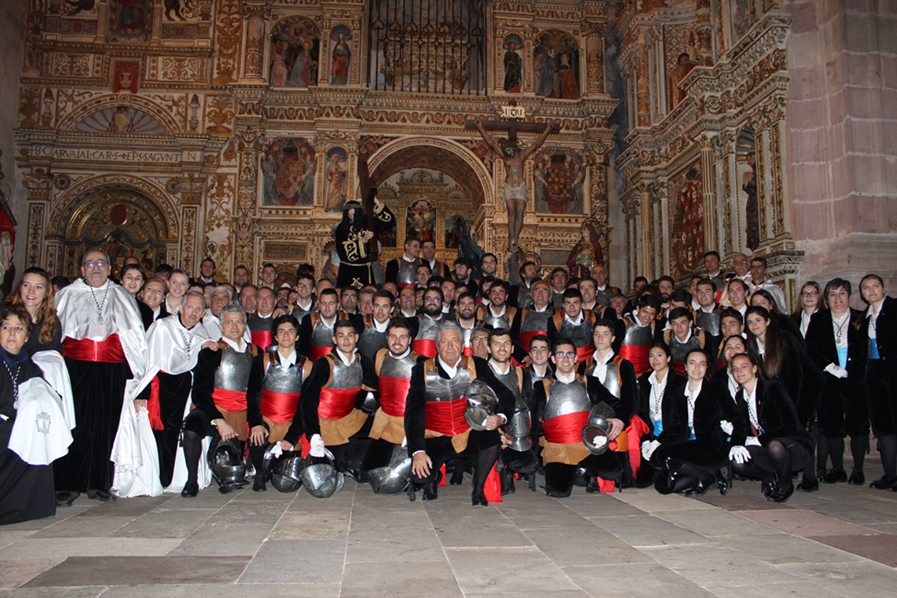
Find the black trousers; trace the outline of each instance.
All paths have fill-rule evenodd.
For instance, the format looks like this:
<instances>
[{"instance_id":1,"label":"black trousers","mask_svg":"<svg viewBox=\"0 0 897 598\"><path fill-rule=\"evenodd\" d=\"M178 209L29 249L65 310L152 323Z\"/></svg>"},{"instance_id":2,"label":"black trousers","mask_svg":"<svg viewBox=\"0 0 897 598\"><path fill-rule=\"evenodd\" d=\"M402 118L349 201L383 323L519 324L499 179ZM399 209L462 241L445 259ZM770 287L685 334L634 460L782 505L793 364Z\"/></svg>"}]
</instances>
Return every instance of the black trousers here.
<instances>
[{"instance_id":1,"label":"black trousers","mask_svg":"<svg viewBox=\"0 0 897 598\"><path fill-rule=\"evenodd\" d=\"M546 491L550 496L557 498L565 498L570 496L574 483L574 475L577 469L581 467L585 469L587 478L600 477L607 480L616 480L622 472L622 467L619 460L614 452L608 451L600 455L590 455L576 465L571 465L563 463L549 463L544 466L545 473Z\"/></svg>"},{"instance_id":2,"label":"black trousers","mask_svg":"<svg viewBox=\"0 0 897 598\"><path fill-rule=\"evenodd\" d=\"M426 446L425 450L432 463L429 474L425 477L419 477L412 474L412 480L415 484L422 485L438 480L440 467L448 460L457 457L479 457L480 453L486 453L489 458L484 460L476 459L473 483L475 490L482 490L487 476L497 462L499 455L500 437L497 431L480 431L471 430L469 434L466 448L460 453L456 452L451 441L452 437L444 436L426 439Z\"/></svg>"},{"instance_id":3,"label":"black trousers","mask_svg":"<svg viewBox=\"0 0 897 598\"><path fill-rule=\"evenodd\" d=\"M162 372L158 372L160 417L163 425L163 430L154 430L160 463L160 481L163 487L167 487L172 480L179 439L184 419L184 412L192 387L192 373L188 372L178 375L172 375Z\"/></svg>"},{"instance_id":4,"label":"black trousers","mask_svg":"<svg viewBox=\"0 0 897 598\"><path fill-rule=\"evenodd\" d=\"M862 386L848 379L840 379L827 375L827 382L823 389L819 408L820 420L824 436L828 438L843 438L847 436L868 436L870 428L868 403Z\"/></svg>"},{"instance_id":5,"label":"black trousers","mask_svg":"<svg viewBox=\"0 0 897 598\"><path fill-rule=\"evenodd\" d=\"M890 367L877 358L868 362L866 373L866 382L865 386L868 409L873 431L877 437L897 434L897 369Z\"/></svg>"}]
</instances>

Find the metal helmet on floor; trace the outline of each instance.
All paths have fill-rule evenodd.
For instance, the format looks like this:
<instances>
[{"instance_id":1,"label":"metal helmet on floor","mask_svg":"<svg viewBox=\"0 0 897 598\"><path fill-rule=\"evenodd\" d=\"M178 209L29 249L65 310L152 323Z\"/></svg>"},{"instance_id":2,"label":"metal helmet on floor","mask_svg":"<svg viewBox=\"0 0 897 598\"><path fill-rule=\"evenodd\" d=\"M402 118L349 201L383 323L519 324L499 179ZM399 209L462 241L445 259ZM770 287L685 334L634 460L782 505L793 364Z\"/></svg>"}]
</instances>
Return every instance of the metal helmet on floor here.
<instances>
[{"instance_id":1,"label":"metal helmet on floor","mask_svg":"<svg viewBox=\"0 0 897 598\"><path fill-rule=\"evenodd\" d=\"M408 455L407 448L401 445L395 445L390 461L387 466L368 470L367 475L373 490L376 494L393 495L403 492L407 487L410 481L412 460Z\"/></svg>"},{"instance_id":2,"label":"metal helmet on floor","mask_svg":"<svg viewBox=\"0 0 897 598\"><path fill-rule=\"evenodd\" d=\"M246 468L243 462L242 454L235 439L224 440L212 440L208 454L208 462L212 473L220 487L240 487L246 484Z\"/></svg>"},{"instance_id":3,"label":"metal helmet on floor","mask_svg":"<svg viewBox=\"0 0 897 598\"><path fill-rule=\"evenodd\" d=\"M328 498L339 492L344 484L344 475L336 470L333 454L325 449L325 457L313 457L309 455L306 460L306 465L299 475L305 489L313 496L317 498Z\"/></svg>"},{"instance_id":4,"label":"metal helmet on floor","mask_svg":"<svg viewBox=\"0 0 897 598\"><path fill-rule=\"evenodd\" d=\"M294 492L299 489L302 484L300 475L305 466L305 462L299 451L286 451L278 456L274 456L270 451L265 454L266 468L270 480L275 489L281 492L286 493Z\"/></svg>"}]
</instances>

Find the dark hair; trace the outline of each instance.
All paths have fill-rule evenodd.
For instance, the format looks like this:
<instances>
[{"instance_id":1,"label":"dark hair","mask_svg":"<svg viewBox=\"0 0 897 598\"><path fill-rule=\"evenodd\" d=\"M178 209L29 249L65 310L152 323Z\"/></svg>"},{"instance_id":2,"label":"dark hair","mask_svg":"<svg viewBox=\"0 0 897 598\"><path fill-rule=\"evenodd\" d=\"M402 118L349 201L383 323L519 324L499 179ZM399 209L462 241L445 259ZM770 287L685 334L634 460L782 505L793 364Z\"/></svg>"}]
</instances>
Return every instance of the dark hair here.
<instances>
[{"instance_id":1,"label":"dark hair","mask_svg":"<svg viewBox=\"0 0 897 598\"><path fill-rule=\"evenodd\" d=\"M491 285L489 291L490 295L492 291L500 288L504 291L506 295L509 294L509 287L508 283L502 280L495 279L497 280Z\"/></svg>"},{"instance_id":2,"label":"dark hair","mask_svg":"<svg viewBox=\"0 0 897 598\"><path fill-rule=\"evenodd\" d=\"M158 264L153 274L160 275L158 274L170 275L173 271L173 267L167 264Z\"/></svg>"},{"instance_id":3,"label":"dark hair","mask_svg":"<svg viewBox=\"0 0 897 598\"><path fill-rule=\"evenodd\" d=\"M716 251L715 250L711 250L706 252L703 257L705 259L710 256L714 256L719 260L721 260L720 254Z\"/></svg>"},{"instance_id":4,"label":"dark hair","mask_svg":"<svg viewBox=\"0 0 897 598\"><path fill-rule=\"evenodd\" d=\"M234 268L234 272L238 269L242 269L247 271L248 273L249 271L249 270L246 266L241 264L242 265L239 265Z\"/></svg>"},{"instance_id":5,"label":"dark hair","mask_svg":"<svg viewBox=\"0 0 897 598\"><path fill-rule=\"evenodd\" d=\"M143 278L145 282L146 276L142 268L137 264L128 264L124 265L119 273L119 279L122 279L125 273L131 270L137 270Z\"/></svg>"},{"instance_id":6,"label":"dark hair","mask_svg":"<svg viewBox=\"0 0 897 598\"><path fill-rule=\"evenodd\" d=\"M697 288L703 285L704 286L711 286L715 292L716 287L714 282L708 278L703 278L697 283L696 288Z\"/></svg>"},{"instance_id":7,"label":"dark hair","mask_svg":"<svg viewBox=\"0 0 897 598\"><path fill-rule=\"evenodd\" d=\"M741 357L748 359L752 366L758 367L757 368L756 378L761 380L769 378L764 371L764 366L761 362L759 356L749 351L742 354L736 355L733 359Z\"/></svg>"},{"instance_id":8,"label":"dark hair","mask_svg":"<svg viewBox=\"0 0 897 598\"><path fill-rule=\"evenodd\" d=\"M64 276L56 276L51 279L51 285L54 285L60 289L64 288L71 284L71 280Z\"/></svg>"},{"instance_id":9,"label":"dark hair","mask_svg":"<svg viewBox=\"0 0 897 598\"><path fill-rule=\"evenodd\" d=\"M597 290L597 283L594 279L589 276L585 276L581 278L580 279L577 284L578 286L582 284L584 282L591 282L595 287Z\"/></svg>"},{"instance_id":10,"label":"dark hair","mask_svg":"<svg viewBox=\"0 0 897 598\"><path fill-rule=\"evenodd\" d=\"M661 282L667 281L671 283L674 287L675 289L675 280L671 277L667 275L662 275L657 281L658 287Z\"/></svg>"},{"instance_id":11,"label":"dark hair","mask_svg":"<svg viewBox=\"0 0 897 598\"><path fill-rule=\"evenodd\" d=\"M643 276L639 276L635 278L633 282L633 286L639 282L644 281L646 285L649 282L647 278Z\"/></svg>"},{"instance_id":12,"label":"dark hair","mask_svg":"<svg viewBox=\"0 0 897 598\"><path fill-rule=\"evenodd\" d=\"M608 328L612 335L615 333L615 325L614 321L606 318L600 318L595 321L592 327L594 335L595 328L602 327Z\"/></svg>"},{"instance_id":13,"label":"dark hair","mask_svg":"<svg viewBox=\"0 0 897 598\"><path fill-rule=\"evenodd\" d=\"M684 303L687 305L691 305L692 301L692 294L686 289L677 289L669 296L669 300L677 302Z\"/></svg>"},{"instance_id":14,"label":"dark hair","mask_svg":"<svg viewBox=\"0 0 897 598\"><path fill-rule=\"evenodd\" d=\"M771 314L778 316L783 315L778 312L778 307L776 301L770 293L764 289L754 289L751 294L751 298L756 295L760 296L767 300L771 307Z\"/></svg>"},{"instance_id":15,"label":"dark hair","mask_svg":"<svg viewBox=\"0 0 897 598\"><path fill-rule=\"evenodd\" d=\"M273 319L271 327L272 335L276 335L278 329L281 325L286 324L290 324L295 328L298 333L299 329L299 323L296 317L290 314L285 314Z\"/></svg>"},{"instance_id":16,"label":"dark hair","mask_svg":"<svg viewBox=\"0 0 897 598\"><path fill-rule=\"evenodd\" d=\"M297 279L303 276L310 276L314 281L315 273L315 269L314 265L307 263L301 263L297 268Z\"/></svg>"},{"instance_id":17,"label":"dark hair","mask_svg":"<svg viewBox=\"0 0 897 598\"><path fill-rule=\"evenodd\" d=\"M693 282L696 280L700 281L704 279L704 276L700 274L694 274L689 278L689 283Z\"/></svg>"},{"instance_id":18,"label":"dark hair","mask_svg":"<svg viewBox=\"0 0 897 598\"><path fill-rule=\"evenodd\" d=\"M563 273L565 276L569 278L569 275L566 269L561 267L555 267L551 272L551 277L553 278L555 274L559 273Z\"/></svg>"},{"instance_id":19,"label":"dark hair","mask_svg":"<svg viewBox=\"0 0 897 598\"><path fill-rule=\"evenodd\" d=\"M455 259L453 263L453 267L456 266L461 265L467 268L467 269L471 269L472 267L471 261L465 257L460 257Z\"/></svg>"},{"instance_id":20,"label":"dark hair","mask_svg":"<svg viewBox=\"0 0 897 598\"><path fill-rule=\"evenodd\" d=\"M326 288L322 289L319 295L319 300L326 296L333 295L339 300L340 297L336 290L332 288Z\"/></svg>"},{"instance_id":21,"label":"dark hair","mask_svg":"<svg viewBox=\"0 0 897 598\"><path fill-rule=\"evenodd\" d=\"M413 331L409 322L405 317L401 316L396 317L391 319L387 327L387 333L393 329L403 328L407 330L409 334Z\"/></svg>"},{"instance_id":22,"label":"dark hair","mask_svg":"<svg viewBox=\"0 0 897 598\"><path fill-rule=\"evenodd\" d=\"M647 307L653 308L655 312L659 311L660 307L660 303L654 295L650 294L643 294L638 300L636 304L636 308L639 309Z\"/></svg>"},{"instance_id":23,"label":"dark hair","mask_svg":"<svg viewBox=\"0 0 897 598\"><path fill-rule=\"evenodd\" d=\"M216 264L214 260L210 256L206 256L201 262L200 266L201 265L207 262L209 262L214 266L212 267L216 267Z\"/></svg>"},{"instance_id":24,"label":"dark hair","mask_svg":"<svg viewBox=\"0 0 897 598\"><path fill-rule=\"evenodd\" d=\"M6 310L5 313L0 316L0 322L6 321L11 316L16 316L26 328L26 336L25 343L30 337L33 331L34 325L31 316L24 307L11 307Z\"/></svg>"},{"instance_id":25,"label":"dark hair","mask_svg":"<svg viewBox=\"0 0 897 598\"><path fill-rule=\"evenodd\" d=\"M428 280L428 285L430 286L434 286L436 285L441 286L442 284L445 280L445 278L441 276L431 276Z\"/></svg>"},{"instance_id":26,"label":"dark hair","mask_svg":"<svg viewBox=\"0 0 897 598\"><path fill-rule=\"evenodd\" d=\"M779 373L786 358L785 354L788 349L785 345L784 335L780 331L776 320L765 307L753 306L748 308L745 315L745 322L750 315L757 314L769 322L765 337L765 350L762 365L758 362L767 378L775 378ZM757 337L751 332L749 327L745 327L745 332L749 343L757 344Z\"/></svg>"},{"instance_id":27,"label":"dark hair","mask_svg":"<svg viewBox=\"0 0 897 598\"><path fill-rule=\"evenodd\" d=\"M337 330L341 328L351 328L353 332L357 334L357 330L354 324L351 320L343 318L338 320L335 324L333 330L335 335Z\"/></svg>"},{"instance_id":28,"label":"dark hair","mask_svg":"<svg viewBox=\"0 0 897 598\"><path fill-rule=\"evenodd\" d=\"M440 302L444 302L444 295L440 287L427 287L424 291L424 298L428 294L433 292L438 293L440 298Z\"/></svg>"},{"instance_id":29,"label":"dark hair","mask_svg":"<svg viewBox=\"0 0 897 598\"><path fill-rule=\"evenodd\" d=\"M839 288L843 288L847 292L848 298L852 292L851 283L845 279L839 278L834 278L826 284L823 293L827 300L828 297L831 292L832 291Z\"/></svg>"},{"instance_id":30,"label":"dark hair","mask_svg":"<svg viewBox=\"0 0 897 598\"><path fill-rule=\"evenodd\" d=\"M456 305L459 304L462 299L469 298L473 300L476 304L476 296L473 292L466 291L455 297Z\"/></svg>"},{"instance_id":31,"label":"dark hair","mask_svg":"<svg viewBox=\"0 0 897 598\"><path fill-rule=\"evenodd\" d=\"M490 252L486 253L481 257L480 261L481 265L484 259L488 257L492 257L494 259L498 262L496 255L493 253Z\"/></svg>"},{"instance_id":32,"label":"dark hair","mask_svg":"<svg viewBox=\"0 0 897 598\"><path fill-rule=\"evenodd\" d=\"M576 347L575 342L566 337L559 337L554 343L552 347L552 353L553 355L557 353L557 348L562 345L568 345L573 346L575 351Z\"/></svg>"},{"instance_id":33,"label":"dark hair","mask_svg":"<svg viewBox=\"0 0 897 598\"><path fill-rule=\"evenodd\" d=\"M359 294L357 289L356 288L351 286L347 286L340 289L339 294L340 299L342 299L345 294L349 292L354 292L357 298Z\"/></svg>"},{"instance_id":34,"label":"dark hair","mask_svg":"<svg viewBox=\"0 0 897 598\"><path fill-rule=\"evenodd\" d=\"M754 262L760 262L762 265L764 269L768 268L768 262L766 258L759 256L754 256L749 260L749 264L753 263Z\"/></svg>"},{"instance_id":35,"label":"dark hair","mask_svg":"<svg viewBox=\"0 0 897 598\"><path fill-rule=\"evenodd\" d=\"M671 357L671 352L670 348L667 343L662 341L658 341L651 344L648 350L649 354L652 349L658 348L664 351L667 357Z\"/></svg>"},{"instance_id":36,"label":"dark hair","mask_svg":"<svg viewBox=\"0 0 897 598\"><path fill-rule=\"evenodd\" d=\"M493 328L490 332L489 340L491 345L492 340L496 337L503 336L508 336L513 339L510 329L502 327L500 328Z\"/></svg>"},{"instance_id":37,"label":"dark hair","mask_svg":"<svg viewBox=\"0 0 897 598\"><path fill-rule=\"evenodd\" d=\"M527 260L522 263L519 268L519 274L522 279L524 277L524 273L527 267L531 265L535 267L536 267L536 263L530 260Z\"/></svg>"},{"instance_id":38,"label":"dark hair","mask_svg":"<svg viewBox=\"0 0 897 598\"><path fill-rule=\"evenodd\" d=\"M690 322L694 322L694 316L692 312L689 308L681 307L677 307L670 311L668 317L668 321L671 322L677 319L684 317Z\"/></svg>"},{"instance_id":39,"label":"dark hair","mask_svg":"<svg viewBox=\"0 0 897 598\"><path fill-rule=\"evenodd\" d=\"M531 338L527 350L528 352L531 351L533 342L540 341L544 342L550 346L550 340L548 336L544 334L537 334Z\"/></svg>"},{"instance_id":40,"label":"dark hair","mask_svg":"<svg viewBox=\"0 0 897 598\"><path fill-rule=\"evenodd\" d=\"M732 308L724 308L720 313L720 323L722 319L727 317L735 319L740 325L744 326L744 318L741 313L737 310Z\"/></svg>"},{"instance_id":41,"label":"dark hair","mask_svg":"<svg viewBox=\"0 0 897 598\"><path fill-rule=\"evenodd\" d=\"M55 293L49 275L42 267L30 267L23 272L22 278L16 286L6 301L6 309L17 312L23 310L27 313L21 294L21 286L25 275L32 274L40 276L46 281L47 287L44 299L38 310L38 316L41 323L41 328L39 340L43 344L48 344L52 342L56 329L60 325L55 307L54 297ZM29 313L27 320L30 327L28 331L29 338L33 330L33 322Z\"/></svg>"},{"instance_id":42,"label":"dark hair","mask_svg":"<svg viewBox=\"0 0 897 598\"><path fill-rule=\"evenodd\" d=\"M797 305L791 316L800 321L801 313L803 310L803 303L802 294L805 288L812 287L816 290L818 297L823 300L823 304L825 304L825 298L819 285L816 281L811 280L804 283L799 289ZM817 305L817 312L818 310L818 303Z\"/></svg>"},{"instance_id":43,"label":"dark hair","mask_svg":"<svg viewBox=\"0 0 897 598\"><path fill-rule=\"evenodd\" d=\"M693 348L687 352L684 361L687 365L688 360L691 355L696 353L704 356L707 364L707 369L706 369L704 378L706 378L711 374L710 361L711 361L708 355L704 349L697 348Z\"/></svg>"},{"instance_id":44,"label":"dark hair","mask_svg":"<svg viewBox=\"0 0 897 598\"><path fill-rule=\"evenodd\" d=\"M727 286L731 286L733 283L737 283L741 285L746 293L749 293L749 288L747 284L744 280L737 278L733 278L728 281Z\"/></svg>"},{"instance_id":45,"label":"dark hair","mask_svg":"<svg viewBox=\"0 0 897 598\"><path fill-rule=\"evenodd\" d=\"M391 292L384 290L377 290L373 295L372 300L374 300L377 298L387 298L391 303L394 302L395 298Z\"/></svg>"},{"instance_id":46,"label":"dark hair","mask_svg":"<svg viewBox=\"0 0 897 598\"><path fill-rule=\"evenodd\" d=\"M425 239L421 241L421 245L423 245L427 243L432 243L434 246L434 248L436 244L434 240L432 239Z\"/></svg>"},{"instance_id":47,"label":"dark hair","mask_svg":"<svg viewBox=\"0 0 897 598\"><path fill-rule=\"evenodd\" d=\"M313 275L307 272L297 273L297 284L302 280L311 280L312 286L316 286L316 281Z\"/></svg>"},{"instance_id":48,"label":"dark hair","mask_svg":"<svg viewBox=\"0 0 897 598\"><path fill-rule=\"evenodd\" d=\"M569 288L564 291L563 296L563 300L570 299L577 299L582 303L583 299L581 292L575 288Z\"/></svg>"}]
</instances>

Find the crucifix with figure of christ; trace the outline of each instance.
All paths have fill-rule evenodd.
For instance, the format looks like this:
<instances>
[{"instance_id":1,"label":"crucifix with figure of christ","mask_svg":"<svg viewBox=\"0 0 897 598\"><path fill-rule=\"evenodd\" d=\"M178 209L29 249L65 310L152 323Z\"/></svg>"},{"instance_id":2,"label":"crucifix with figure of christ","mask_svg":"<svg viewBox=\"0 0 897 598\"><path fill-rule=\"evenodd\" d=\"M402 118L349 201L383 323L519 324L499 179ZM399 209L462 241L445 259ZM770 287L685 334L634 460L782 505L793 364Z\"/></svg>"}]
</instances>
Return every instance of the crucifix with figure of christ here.
<instances>
[{"instance_id":1,"label":"crucifix with figure of christ","mask_svg":"<svg viewBox=\"0 0 897 598\"><path fill-rule=\"evenodd\" d=\"M502 195L508 213L509 235L509 249L512 254L516 254L519 235L522 229L526 210L526 202L528 198L528 190L525 175L525 162L544 142L549 134L560 130L558 124L521 122L517 119L525 117L524 107L518 107L516 101L511 100L508 106L502 106L502 116L508 120L492 121L484 121L480 119L466 122L465 127L478 129L483 138L494 152L500 156L505 166L506 175ZM520 147L517 136L518 131L529 131L541 133L530 146ZM508 139L501 145L488 131L508 131Z\"/></svg>"}]
</instances>

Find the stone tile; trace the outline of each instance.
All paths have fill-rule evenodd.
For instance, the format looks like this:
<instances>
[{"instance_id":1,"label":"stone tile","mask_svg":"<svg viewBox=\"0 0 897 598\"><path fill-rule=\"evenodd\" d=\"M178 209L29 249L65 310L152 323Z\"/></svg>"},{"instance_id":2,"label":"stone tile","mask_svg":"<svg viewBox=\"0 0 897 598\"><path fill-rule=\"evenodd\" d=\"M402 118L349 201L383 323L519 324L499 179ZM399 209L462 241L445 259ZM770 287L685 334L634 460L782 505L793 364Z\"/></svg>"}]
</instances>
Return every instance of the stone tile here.
<instances>
[{"instance_id":1,"label":"stone tile","mask_svg":"<svg viewBox=\"0 0 897 598\"><path fill-rule=\"evenodd\" d=\"M86 494L82 494L72 506L87 506L92 507L82 515L88 517L138 517L173 500L173 495L164 495L157 497L141 497L122 499L120 498L113 502L102 503L95 500L86 499Z\"/></svg>"},{"instance_id":2,"label":"stone tile","mask_svg":"<svg viewBox=\"0 0 897 598\"><path fill-rule=\"evenodd\" d=\"M645 512L693 510L700 510L713 508L701 501L679 495L661 495L652 488L644 489L628 489L623 492L614 494L613 497L618 500L629 504Z\"/></svg>"},{"instance_id":3,"label":"stone tile","mask_svg":"<svg viewBox=\"0 0 897 598\"><path fill-rule=\"evenodd\" d=\"M36 532L29 530L10 530L8 531L3 528L0 528L0 549L30 536Z\"/></svg>"},{"instance_id":4,"label":"stone tile","mask_svg":"<svg viewBox=\"0 0 897 598\"><path fill-rule=\"evenodd\" d=\"M134 520L113 532L110 536L117 537L170 538L187 538L204 525L218 511L211 509L171 510L164 508L152 511Z\"/></svg>"},{"instance_id":5,"label":"stone tile","mask_svg":"<svg viewBox=\"0 0 897 598\"><path fill-rule=\"evenodd\" d=\"M269 535L272 524L260 525L256 523L228 524L215 523L214 517L185 540L173 540L177 543L175 548L171 551L171 556L253 556Z\"/></svg>"},{"instance_id":6,"label":"stone tile","mask_svg":"<svg viewBox=\"0 0 897 598\"><path fill-rule=\"evenodd\" d=\"M753 585L760 579L769 584L788 583L796 581L790 574L781 571L775 567L736 550L715 543L696 546L675 546L659 548L647 548L643 550L662 564L673 569L686 578L703 588L720 587L737 587Z\"/></svg>"},{"instance_id":7,"label":"stone tile","mask_svg":"<svg viewBox=\"0 0 897 598\"><path fill-rule=\"evenodd\" d=\"M657 512L655 516L681 527L705 536L710 537L737 535L745 536L778 534L778 531L746 519L730 512L720 509L712 510L665 512Z\"/></svg>"},{"instance_id":8,"label":"stone tile","mask_svg":"<svg viewBox=\"0 0 897 598\"><path fill-rule=\"evenodd\" d=\"M897 571L884 565L869 561L816 564L803 564L781 565L780 569L800 578L809 580L823 584L828 588L844 596L859 597L870 596L885 596L892 595L897 583Z\"/></svg>"},{"instance_id":9,"label":"stone tile","mask_svg":"<svg viewBox=\"0 0 897 598\"><path fill-rule=\"evenodd\" d=\"M100 538L107 537L131 521L132 517L114 516L98 518L83 514L68 519L34 533L30 538Z\"/></svg>"},{"instance_id":10,"label":"stone tile","mask_svg":"<svg viewBox=\"0 0 897 598\"><path fill-rule=\"evenodd\" d=\"M656 563L649 564L573 566L563 568L564 573L568 575L573 582L597 598L657 598L661 596L665 598L710 598L714 595L696 585L676 572ZM620 580L637 579L637 583L625 583Z\"/></svg>"},{"instance_id":11,"label":"stone tile","mask_svg":"<svg viewBox=\"0 0 897 598\"><path fill-rule=\"evenodd\" d=\"M513 579L513 585L525 589L528 595L540 595L545 592L574 591L580 589L544 554L535 547L528 548L510 548L479 550L451 549L446 550L446 554L460 586L466 596L470 594L496 594L505 593L513 589L509 585Z\"/></svg>"},{"instance_id":12,"label":"stone tile","mask_svg":"<svg viewBox=\"0 0 897 598\"><path fill-rule=\"evenodd\" d=\"M55 516L18 523L5 525L1 528L3 532L35 531L43 529L84 513L90 510L90 505L79 506L77 504L67 508L57 509Z\"/></svg>"},{"instance_id":13,"label":"stone tile","mask_svg":"<svg viewBox=\"0 0 897 598\"><path fill-rule=\"evenodd\" d=\"M33 588L22 589L0 590L0 597L5 598L96 598L105 593L107 587L65 587L63 588Z\"/></svg>"},{"instance_id":14,"label":"stone tile","mask_svg":"<svg viewBox=\"0 0 897 598\"><path fill-rule=\"evenodd\" d=\"M768 598L772 597L803 598L842 598L842 594L831 590L819 583L811 583L801 580L795 582L769 585L765 584L730 588L724 587L716 587L712 588L715 595L721 598Z\"/></svg>"},{"instance_id":15,"label":"stone tile","mask_svg":"<svg viewBox=\"0 0 897 598\"><path fill-rule=\"evenodd\" d=\"M33 539L29 538L0 550L0 559L19 558L42 558L80 556L164 556L180 544L181 540L173 539L113 538L104 538L101 542L90 538L51 538Z\"/></svg>"},{"instance_id":16,"label":"stone tile","mask_svg":"<svg viewBox=\"0 0 897 598\"><path fill-rule=\"evenodd\" d=\"M627 517L611 517L599 518L592 520L596 525L612 533L625 542L635 547L650 547L685 544L698 544L711 542L707 538L662 519L649 515Z\"/></svg>"},{"instance_id":17,"label":"stone tile","mask_svg":"<svg viewBox=\"0 0 897 598\"><path fill-rule=\"evenodd\" d=\"M329 511L321 513L313 512L298 512L288 511L279 520L269 536L271 540L345 540L348 533L350 516L349 512L343 512Z\"/></svg>"},{"instance_id":18,"label":"stone tile","mask_svg":"<svg viewBox=\"0 0 897 598\"><path fill-rule=\"evenodd\" d=\"M64 557L58 557L54 558L14 559L0 560L0 588L12 588L20 586L46 570L51 568L63 561Z\"/></svg>"},{"instance_id":19,"label":"stone tile","mask_svg":"<svg viewBox=\"0 0 897 598\"><path fill-rule=\"evenodd\" d=\"M516 584L513 585L509 584L508 591L500 593L492 593L464 592L464 598L518 598L527 591L525 588L521 589L516 589ZM591 595L583 590L568 590L557 592L541 592L538 596L549 598L589 598Z\"/></svg>"},{"instance_id":20,"label":"stone tile","mask_svg":"<svg viewBox=\"0 0 897 598\"><path fill-rule=\"evenodd\" d=\"M874 530L891 534L897 534L897 523L887 523L883 524L871 524L864 526Z\"/></svg>"},{"instance_id":21,"label":"stone tile","mask_svg":"<svg viewBox=\"0 0 897 598\"><path fill-rule=\"evenodd\" d=\"M398 527L413 527L419 529L432 529L430 519L425 510L419 506L411 508L361 508L357 505L353 509L349 526L351 530L362 529L376 529ZM290 511L288 515L294 512Z\"/></svg>"},{"instance_id":22,"label":"stone tile","mask_svg":"<svg viewBox=\"0 0 897 598\"><path fill-rule=\"evenodd\" d=\"M531 541L502 515L498 509L465 507L431 511L428 504L427 511L437 536L444 547L513 547L532 546Z\"/></svg>"},{"instance_id":23,"label":"stone tile","mask_svg":"<svg viewBox=\"0 0 897 598\"><path fill-rule=\"evenodd\" d=\"M802 563L827 563L844 562L850 560L859 560L859 558L823 544L807 539L779 533L775 536L765 536L761 535L745 536L738 535L718 537L714 539L720 543L747 554L755 558L774 565Z\"/></svg>"},{"instance_id":24,"label":"stone tile","mask_svg":"<svg viewBox=\"0 0 897 598\"><path fill-rule=\"evenodd\" d=\"M777 511L742 511L738 513L744 517L788 534L802 537L815 536L854 535L865 535L874 533L873 530L841 521L818 513L794 509Z\"/></svg>"},{"instance_id":25,"label":"stone tile","mask_svg":"<svg viewBox=\"0 0 897 598\"><path fill-rule=\"evenodd\" d=\"M628 503L621 500L610 494L602 494L600 495L590 495L572 496L567 499L553 499L558 503L571 510L585 517L593 517L641 515L644 511Z\"/></svg>"},{"instance_id":26,"label":"stone tile","mask_svg":"<svg viewBox=\"0 0 897 598\"><path fill-rule=\"evenodd\" d=\"M897 515L892 515L853 504L831 501L825 501L825 502L807 507L808 510L837 519L841 521L858 525L878 524L885 523L897 522Z\"/></svg>"},{"instance_id":27,"label":"stone tile","mask_svg":"<svg viewBox=\"0 0 897 598\"><path fill-rule=\"evenodd\" d=\"M217 582L235 582L249 559L244 558L166 557L71 557L33 579L23 587L47 587L148 584L171 585Z\"/></svg>"},{"instance_id":28,"label":"stone tile","mask_svg":"<svg viewBox=\"0 0 897 598\"><path fill-rule=\"evenodd\" d=\"M759 492L759 484L757 484L757 493L751 492L751 494L731 492L726 496L722 496L717 493L710 493L698 499L699 502L718 507L730 511L745 511L778 510L791 508L786 504L769 502L762 493ZM741 482L736 482L736 484L741 484Z\"/></svg>"},{"instance_id":29,"label":"stone tile","mask_svg":"<svg viewBox=\"0 0 897 598\"><path fill-rule=\"evenodd\" d=\"M345 541L309 541L297 542L269 541L262 545L239 579L239 585L257 583L294 583L331 584L340 583L343 571L346 547Z\"/></svg>"},{"instance_id":30,"label":"stone tile","mask_svg":"<svg viewBox=\"0 0 897 598\"><path fill-rule=\"evenodd\" d=\"M330 598L339 598L340 584L283 584L265 583L263 584L240 584L236 586L232 584L198 584L186 586L166 586L162 588L156 585L116 586L110 588L102 594L106 598L161 598L216 598L238 594L240 598Z\"/></svg>"},{"instance_id":31,"label":"stone tile","mask_svg":"<svg viewBox=\"0 0 897 598\"><path fill-rule=\"evenodd\" d=\"M392 528L376 528L354 529L349 532L346 563L413 562L445 561L446 557L435 531L410 527L394 527Z\"/></svg>"},{"instance_id":32,"label":"stone tile","mask_svg":"<svg viewBox=\"0 0 897 598\"><path fill-rule=\"evenodd\" d=\"M813 536L811 539L826 545L834 547L849 553L893 567L897 567L897 536L886 534L880 534L871 536L867 535L853 536L849 535L827 536Z\"/></svg>"},{"instance_id":33,"label":"stone tile","mask_svg":"<svg viewBox=\"0 0 897 598\"><path fill-rule=\"evenodd\" d=\"M213 520L216 524L223 525L254 523L265 523L269 522L273 525L285 512L288 505L279 501L238 501L234 500L223 507L214 515Z\"/></svg>"},{"instance_id":34,"label":"stone tile","mask_svg":"<svg viewBox=\"0 0 897 598\"><path fill-rule=\"evenodd\" d=\"M544 554L556 564L561 567L600 564L653 563L653 559L633 548L609 532L588 523L577 528L569 528L561 533L556 529L543 529L529 530L524 533Z\"/></svg>"},{"instance_id":35,"label":"stone tile","mask_svg":"<svg viewBox=\"0 0 897 598\"><path fill-rule=\"evenodd\" d=\"M435 598L449 597L454 598L462 598L462 592L449 564L445 562L423 562L408 566L402 563L381 563L374 567L366 563L348 563L345 568L340 598L370 598L374 596L388 596L394 598L413 597L417 598L422 595Z\"/></svg>"},{"instance_id":36,"label":"stone tile","mask_svg":"<svg viewBox=\"0 0 897 598\"><path fill-rule=\"evenodd\" d=\"M588 521L581 515L571 510L549 503L544 504L544 508L524 508L508 505L502 505L498 510L521 530L555 528L575 529L588 525Z\"/></svg>"}]
</instances>

